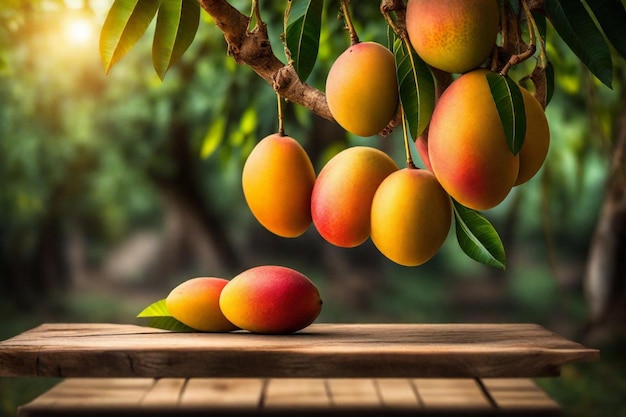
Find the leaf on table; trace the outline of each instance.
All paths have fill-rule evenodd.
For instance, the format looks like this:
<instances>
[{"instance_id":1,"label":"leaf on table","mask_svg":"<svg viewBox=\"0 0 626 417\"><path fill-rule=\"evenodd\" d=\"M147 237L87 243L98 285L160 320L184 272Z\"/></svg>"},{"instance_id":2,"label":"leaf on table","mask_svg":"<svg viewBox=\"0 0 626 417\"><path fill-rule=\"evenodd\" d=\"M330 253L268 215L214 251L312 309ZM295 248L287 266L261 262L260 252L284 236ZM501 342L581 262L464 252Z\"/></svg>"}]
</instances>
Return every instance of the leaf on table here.
<instances>
[{"instance_id":1,"label":"leaf on table","mask_svg":"<svg viewBox=\"0 0 626 417\"><path fill-rule=\"evenodd\" d=\"M492 96L496 106L506 137L509 148L516 156L522 147L526 130L526 122L525 111L522 93L519 86L507 76L503 76L497 73L488 73L486 76Z\"/></svg>"},{"instance_id":2,"label":"leaf on table","mask_svg":"<svg viewBox=\"0 0 626 417\"><path fill-rule=\"evenodd\" d=\"M155 302L150 305L140 312L136 317L171 317L171 315L167 308L166 303L166 299L162 299Z\"/></svg>"},{"instance_id":3,"label":"leaf on table","mask_svg":"<svg viewBox=\"0 0 626 417\"><path fill-rule=\"evenodd\" d=\"M292 0L287 20L287 26L285 32L285 41L288 49L289 49L295 70L302 81L306 80L310 74L316 62L319 49L319 44L321 28L323 5L323 0Z\"/></svg>"},{"instance_id":4,"label":"leaf on table","mask_svg":"<svg viewBox=\"0 0 626 417\"><path fill-rule=\"evenodd\" d=\"M161 329L168 330L186 332L192 332L196 330L184 324L173 317L171 315L166 306L166 299L162 299L151 304L143 310L136 316L139 318L150 318L148 326Z\"/></svg>"},{"instance_id":5,"label":"leaf on table","mask_svg":"<svg viewBox=\"0 0 626 417\"><path fill-rule=\"evenodd\" d=\"M137 42L143 35L156 14L161 2L160 0L115 0L109 11L102 28L100 36L100 54L106 73L108 74L113 65L119 61Z\"/></svg>"},{"instance_id":6,"label":"leaf on table","mask_svg":"<svg viewBox=\"0 0 626 417\"><path fill-rule=\"evenodd\" d=\"M479 213L462 205L453 199L457 240L462 250L471 258L481 263L501 269L506 269L506 256L503 244L496 230L486 218Z\"/></svg>"},{"instance_id":7,"label":"leaf on table","mask_svg":"<svg viewBox=\"0 0 626 417\"><path fill-rule=\"evenodd\" d=\"M545 5L550 19L559 36L564 40L569 47L597 78L611 89L613 74L613 66L609 48L603 36L585 7L580 0L546 0ZM623 25L618 35L623 37Z\"/></svg>"},{"instance_id":8,"label":"leaf on table","mask_svg":"<svg viewBox=\"0 0 626 417\"><path fill-rule=\"evenodd\" d=\"M196 332L196 330L184 324L172 317L154 317L148 322L148 326L150 327L179 332Z\"/></svg>"},{"instance_id":9,"label":"leaf on table","mask_svg":"<svg viewBox=\"0 0 626 417\"><path fill-rule=\"evenodd\" d=\"M184 53L189 47L194 39L199 25L200 15L200 8L197 1L181 0L167 0L162 2L158 12L156 27L152 50L152 54L153 66L162 81L170 67L178 62Z\"/></svg>"},{"instance_id":10,"label":"leaf on table","mask_svg":"<svg viewBox=\"0 0 626 417\"><path fill-rule=\"evenodd\" d=\"M404 110L411 136L415 140L421 135L430 121L434 109L435 101L435 86L434 79L429 67L424 62L413 50L407 42L397 39L394 45L394 52L399 89L400 100Z\"/></svg>"}]
</instances>

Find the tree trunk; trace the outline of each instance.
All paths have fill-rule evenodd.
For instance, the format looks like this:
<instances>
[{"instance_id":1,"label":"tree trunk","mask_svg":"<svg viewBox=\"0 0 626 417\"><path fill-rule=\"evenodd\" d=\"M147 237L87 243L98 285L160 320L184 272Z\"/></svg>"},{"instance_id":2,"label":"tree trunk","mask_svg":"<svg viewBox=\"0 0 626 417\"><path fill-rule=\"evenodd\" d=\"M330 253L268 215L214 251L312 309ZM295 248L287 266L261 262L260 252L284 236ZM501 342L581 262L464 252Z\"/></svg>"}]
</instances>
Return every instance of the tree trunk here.
<instances>
[{"instance_id":1,"label":"tree trunk","mask_svg":"<svg viewBox=\"0 0 626 417\"><path fill-rule=\"evenodd\" d=\"M616 122L607 186L599 217L592 239L584 280L584 288L589 307L589 321L586 333L597 332L612 334L619 329L624 332L623 324L626 317L626 155L626 112L621 111ZM619 108L623 109L626 105L626 89L623 89Z\"/></svg>"},{"instance_id":2,"label":"tree trunk","mask_svg":"<svg viewBox=\"0 0 626 417\"><path fill-rule=\"evenodd\" d=\"M191 136L185 120L174 114L165 151L169 154L173 167L172 173L165 173L152 169L150 176L157 185L163 200L165 212L165 240L161 251L160 264L156 273L156 280L165 283L173 271L186 263L191 262L214 274L225 273L241 268L241 260L222 224L221 218L200 192L198 165L197 158L190 146Z\"/></svg>"}]
</instances>

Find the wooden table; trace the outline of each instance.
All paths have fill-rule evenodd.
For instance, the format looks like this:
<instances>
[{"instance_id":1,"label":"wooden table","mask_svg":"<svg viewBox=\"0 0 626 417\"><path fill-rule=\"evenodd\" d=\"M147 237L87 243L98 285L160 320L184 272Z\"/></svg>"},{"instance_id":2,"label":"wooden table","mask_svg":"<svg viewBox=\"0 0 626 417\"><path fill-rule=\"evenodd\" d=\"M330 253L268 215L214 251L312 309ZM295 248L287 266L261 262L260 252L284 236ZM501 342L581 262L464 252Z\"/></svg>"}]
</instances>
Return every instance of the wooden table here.
<instances>
[{"instance_id":1,"label":"wooden table","mask_svg":"<svg viewBox=\"0 0 626 417\"><path fill-rule=\"evenodd\" d=\"M96 324L46 324L0 343L0 376L53 376L67 379L19 410L20 416L89 415L125 414L142 415L353 415L510 415L515 414L558 415L560 407L528 378L558 376L562 365L582 361L597 360L599 352L563 338L537 325L529 324L315 324L296 334L280 336L257 335L244 332L224 334L176 333L132 325Z\"/></svg>"}]
</instances>

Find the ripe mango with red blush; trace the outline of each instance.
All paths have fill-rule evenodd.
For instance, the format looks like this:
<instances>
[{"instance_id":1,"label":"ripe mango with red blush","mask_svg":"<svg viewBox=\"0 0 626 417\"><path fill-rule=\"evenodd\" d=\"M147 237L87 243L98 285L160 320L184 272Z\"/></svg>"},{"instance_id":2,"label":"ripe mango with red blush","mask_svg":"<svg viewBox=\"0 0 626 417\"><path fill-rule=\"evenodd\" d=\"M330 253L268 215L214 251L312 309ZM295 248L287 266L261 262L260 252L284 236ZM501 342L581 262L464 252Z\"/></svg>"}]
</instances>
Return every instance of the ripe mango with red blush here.
<instances>
[{"instance_id":1,"label":"ripe mango with red blush","mask_svg":"<svg viewBox=\"0 0 626 417\"><path fill-rule=\"evenodd\" d=\"M447 193L464 206L477 210L486 210L494 207L504 200L517 180L520 166L519 157L512 152L508 146L504 130L486 78L488 70L475 70L460 76L445 90L437 103L430 122L428 134L428 154L433 172Z\"/></svg>"},{"instance_id":2,"label":"ripe mango with red blush","mask_svg":"<svg viewBox=\"0 0 626 417\"><path fill-rule=\"evenodd\" d=\"M341 151L328 161L319 174L313 189L311 203L311 212L314 225L322 237L329 242L340 247L355 247L366 241L370 234L370 212L372 199L377 188L384 179L398 168L393 159L383 152L375 148L364 146L355 146Z\"/></svg>"},{"instance_id":3,"label":"ripe mango with red blush","mask_svg":"<svg viewBox=\"0 0 626 417\"><path fill-rule=\"evenodd\" d=\"M224 288L221 294L219 302L221 310L230 321L239 327L254 333L269 334L284 334L296 332L310 325L318 316L321 310L322 302L318 289L312 281L302 273L287 267L271 265L252 267L234 277Z\"/></svg>"}]
</instances>

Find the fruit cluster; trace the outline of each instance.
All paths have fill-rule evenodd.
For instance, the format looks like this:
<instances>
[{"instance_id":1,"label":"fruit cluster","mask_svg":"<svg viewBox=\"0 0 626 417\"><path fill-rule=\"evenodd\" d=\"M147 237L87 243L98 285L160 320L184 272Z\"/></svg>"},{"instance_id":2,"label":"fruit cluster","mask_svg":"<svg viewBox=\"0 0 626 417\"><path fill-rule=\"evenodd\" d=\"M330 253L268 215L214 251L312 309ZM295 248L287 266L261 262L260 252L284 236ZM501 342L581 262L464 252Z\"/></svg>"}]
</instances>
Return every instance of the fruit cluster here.
<instances>
[{"instance_id":1,"label":"fruit cluster","mask_svg":"<svg viewBox=\"0 0 626 417\"><path fill-rule=\"evenodd\" d=\"M167 309L173 318L195 330L206 332L228 332L239 329L247 330L254 333L269 334L283 334L295 332L308 326L317 318L321 310L322 302L318 289L311 280L298 271L281 266L267 265L248 269L230 280L214 277L203 277L193 278L183 282L172 290L165 300Z\"/></svg>"},{"instance_id":2,"label":"fruit cluster","mask_svg":"<svg viewBox=\"0 0 626 417\"><path fill-rule=\"evenodd\" d=\"M452 199L470 209L487 210L501 203L513 187L529 180L541 167L546 157L550 136L547 120L541 104L525 88L520 88L523 100L526 126L522 148L516 153L509 148L503 123L490 88L487 75L493 72L482 67L492 55L500 28L498 0L409 0L406 7L406 29L411 47L428 66L438 71L459 74L437 99L427 130L414 142L427 169L416 169L407 150L407 168L400 169L388 155L372 147L358 146L346 149L334 156L322 169L317 177L307 154L295 139L278 134L271 135L260 141L250 154L243 168L242 183L247 204L258 221L271 232L284 237L300 236L312 222L324 240L341 247L355 247L370 237L381 253L400 265L413 266L422 264L434 256L448 235L452 220ZM329 108L336 121L346 130L360 136L372 136L384 129L402 109L394 56L388 49L378 43L354 41L353 35L353 43L332 65L326 81L326 95Z\"/></svg>"}]
</instances>

